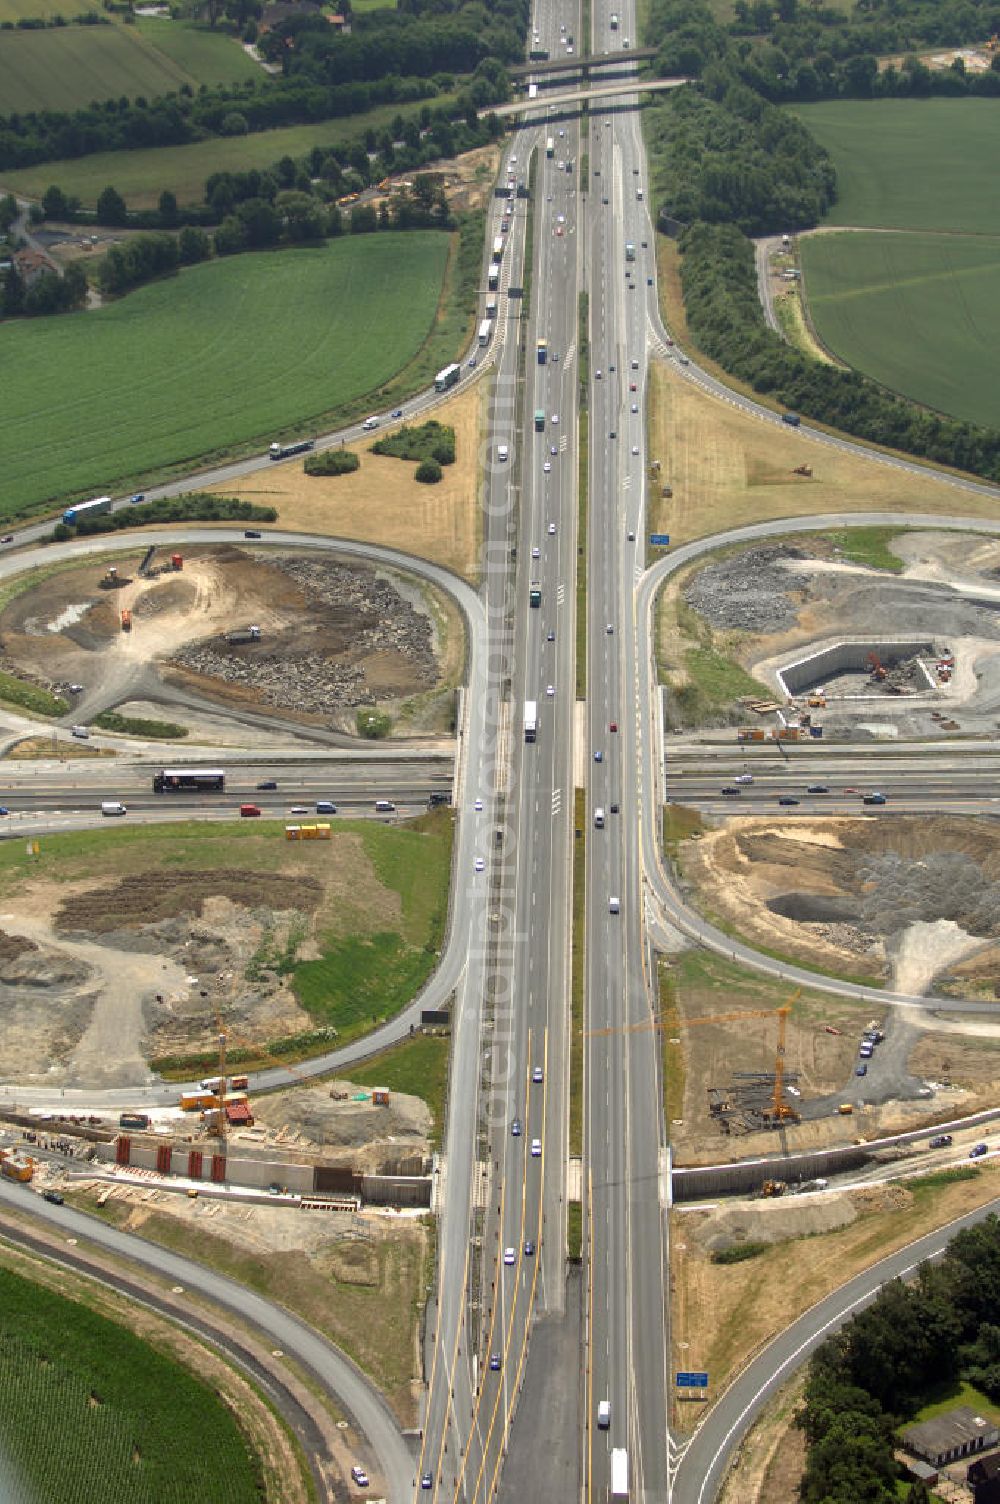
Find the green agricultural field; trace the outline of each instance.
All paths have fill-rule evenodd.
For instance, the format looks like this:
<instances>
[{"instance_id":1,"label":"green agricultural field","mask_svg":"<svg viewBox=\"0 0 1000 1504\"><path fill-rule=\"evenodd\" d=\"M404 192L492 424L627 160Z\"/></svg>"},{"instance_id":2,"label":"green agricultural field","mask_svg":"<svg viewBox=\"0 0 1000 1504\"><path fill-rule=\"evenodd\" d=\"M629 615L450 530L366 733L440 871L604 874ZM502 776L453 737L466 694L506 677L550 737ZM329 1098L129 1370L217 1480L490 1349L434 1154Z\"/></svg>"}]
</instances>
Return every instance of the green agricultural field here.
<instances>
[{"instance_id":1,"label":"green agricultural field","mask_svg":"<svg viewBox=\"0 0 1000 1504\"><path fill-rule=\"evenodd\" d=\"M868 374L886 386L936 410L989 426L996 426L996 353L1000 345L1000 237L862 232L801 237L800 245L806 294L814 326L825 345L844 362Z\"/></svg>"},{"instance_id":2,"label":"green agricultural field","mask_svg":"<svg viewBox=\"0 0 1000 1504\"><path fill-rule=\"evenodd\" d=\"M827 218L829 224L991 234L1000 234L1000 198L993 189L1000 124L1000 100L972 99L899 100L895 101L829 102L794 107L796 114L831 155L838 173L839 198Z\"/></svg>"},{"instance_id":3,"label":"green agricultural field","mask_svg":"<svg viewBox=\"0 0 1000 1504\"><path fill-rule=\"evenodd\" d=\"M0 1444L4 1465L6 1496L52 1500L90 1499L112 1504L180 1504L206 1497L206 1479L211 1476L211 1498L219 1504L257 1504L262 1496L259 1464L221 1398L181 1366L119 1326L81 1305L5 1270L0 1270L0 1299L4 1313L0 1358Z\"/></svg>"},{"instance_id":4,"label":"green agricultural field","mask_svg":"<svg viewBox=\"0 0 1000 1504\"><path fill-rule=\"evenodd\" d=\"M309 125L294 126L232 138L215 138L186 146L151 148L134 151L96 153L82 158L58 160L0 174L0 190L39 201L48 187L54 183L92 208L105 187L111 184L121 192L131 208L154 208L164 188L173 192L181 204L201 203L207 179L215 172L271 168L283 155L304 156L314 146L326 147L362 138L369 129L380 131L399 113L405 120L419 114L424 102L400 106L385 105L356 116ZM449 104L455 96L442 94L435 97L434 106Z\"/></svg>"},{"instance_id":5,"label":"green agricultural field","mask_svg":"<svg viewBox=\"0 0 1000 1504\"><path fill-rule=\"evenodd\" d=\"M236 84L248 79L260 79L266 76L262 68L247 55L236 37L200 24L154 17L137 17L134 28L141 37L185 73L192 84Z\"/></svg>"},{"instance_id":6,"label":"green agricultural field","mask_svg":"<svg viewBox=\"0 0 1000 1504\"><path fill-rule=\"evenodd\" d=\"M186 84L196 89L203 83L237 83L261 73L233 38L181 23L145 20L135 26L113 25L54 29L6 34L0 52L0 113L79 109L96 100L161 96Z\"/></svg>"},{"instance_id":7,"label":"green agricultural field","mask_svg":"<svg viewBox=\"0 0 1000 1504\"><path fill-rule=\"evenodd\" d=\"M6 382L0 440L0 472L4 477L0 516L23 515L79 491L119 489L128 480L164 467L207 457L298 424L316 423L342 406L372 395L417 354L433 327L450 245L445 233L380 233L335 241L322 247L249 254L212 262L143 288L97 311L0 325L0 368L18 372L17 382Z\"/></svg>"}]
</instances>

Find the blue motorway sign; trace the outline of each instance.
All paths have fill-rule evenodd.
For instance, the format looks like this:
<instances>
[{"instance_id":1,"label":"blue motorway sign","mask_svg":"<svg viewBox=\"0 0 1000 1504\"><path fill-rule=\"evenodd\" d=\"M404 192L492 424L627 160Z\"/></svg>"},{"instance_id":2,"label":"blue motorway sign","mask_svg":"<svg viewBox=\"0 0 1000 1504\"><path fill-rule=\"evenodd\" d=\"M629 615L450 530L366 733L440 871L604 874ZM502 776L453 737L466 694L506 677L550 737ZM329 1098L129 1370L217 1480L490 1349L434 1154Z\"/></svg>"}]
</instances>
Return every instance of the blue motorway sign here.
<instances>
[{"instance_id":1,"label":"blue motorway sign","mask_svg":"<svg viewBox=\"0 0 1000 1504\"><path fill-rule=\"evenodd\" d=\"M656 547L664 547L669 546L670 540L670 535L666 534L650 534L650 545Z\"/></svg>"},{"instance_id":2,"label":"blue motorway sign","mask_svg":"<svg viewBox=\"0 0 1000 1504\"><path fill-rule=\"evenodd\" d=\"M675 1381L678 1388L708 1388L708 1373L695 1371L677 1371Z\"/></svg>"}]
</instances>

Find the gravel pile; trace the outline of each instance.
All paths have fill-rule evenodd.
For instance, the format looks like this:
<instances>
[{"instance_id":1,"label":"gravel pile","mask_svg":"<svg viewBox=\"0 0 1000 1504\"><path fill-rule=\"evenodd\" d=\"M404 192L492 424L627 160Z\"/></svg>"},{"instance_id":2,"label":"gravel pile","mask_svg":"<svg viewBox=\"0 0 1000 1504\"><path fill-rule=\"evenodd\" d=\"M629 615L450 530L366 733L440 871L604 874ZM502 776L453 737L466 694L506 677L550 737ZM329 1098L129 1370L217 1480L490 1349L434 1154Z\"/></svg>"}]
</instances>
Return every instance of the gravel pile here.
<instances>
[{"instance_id":1,"label":"gravel pile","mask_svg":"<svg viewBox=\"0 0 1000 1504\"><path fill-rule=\"evenodd\" d=\"M866 856L859 867L862 924L881 934L890 935L919 921L952 920L968 933L980 937L1000 936L1000 885L992 881L974 859L965 853L944 851L913 860L893 853Z\"/></svg>"},{"instance_id":2,"label":"gravel pile","mask_svg":"<svg viewBox=\"0 0 1000 1504\"><path fill-rule=\"evenodd\" d=\"M806 551L787 545L769 545L746 551L705 567L697 573L684 590L685 602L713 626L767 633L787 629L796 622L799 603L793 599L794 593L805 591L810 583L810 575L792 571L781 565L783 560L808 558Z\"/></svg>"}]
</instances>

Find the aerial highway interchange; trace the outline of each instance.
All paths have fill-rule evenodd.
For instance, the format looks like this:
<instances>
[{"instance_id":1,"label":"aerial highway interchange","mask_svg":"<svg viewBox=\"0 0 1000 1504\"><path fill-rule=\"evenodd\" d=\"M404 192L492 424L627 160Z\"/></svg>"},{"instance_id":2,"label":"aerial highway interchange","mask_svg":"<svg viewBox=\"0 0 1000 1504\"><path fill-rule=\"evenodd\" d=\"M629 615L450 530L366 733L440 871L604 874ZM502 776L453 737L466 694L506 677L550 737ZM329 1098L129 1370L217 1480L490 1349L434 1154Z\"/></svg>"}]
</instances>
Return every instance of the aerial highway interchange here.
<instances>
[{"instance_id":1,"label":"aerial highway interchange","mask_svg":"<svg viewBox=\"0 0 1000 1504\"><path fill-rule=\"evenodd\" d=\"M660 319L646 161L626 39L638 33L634 1L598 0L590 12L594 52L622 50L610 97L580 117L565 107L592 90L538 96L504 145L499 183L531 183L531 196L498 199L487 225L486 266L497 215L511 214L500 285L502 311L486 370L492 385L484 451L482 584L477 591L437 566L377 547L267 528L260 546L323 549L416 572L452 594L463 614L469 642L461 734L453 755L328 745L230 757L226 799L200 795L184 805L188 817L218 819L247 797L275 816L328 797L352 811L389 798L403 819L437 793L453 794L458 816L448 940L434 976L412 1006L373 1036L300 1065L296 1075L324 1074L406 1036L422 1008L451 1006L452 1057L426 1391L419 1439L404 1442L376 1389L326 1342L268 1302L181 1259L64 1209L39 1206L38 1215L125 1260L137 1260L206 1295L297 1356L358 1422L378 1460L391 1497L477 1502L519 1496L605 1501L617 1485L611 1455L626 1452L630 1500L710 1504L754 1415L830 1327L871 1298L882 1281L939 1252L952 1227L878 1263L808 1312L753 1360L683 1446L672 1436L669 1249L670 1158L658 1054L642 1027L657 1011L655 941L658 923L770 975L835 991L843 985L758 952L707 924L680 896L660 853L660 808L670 800L710 813L786 813L857 813L865 793L884 791L887 813L941 809L988 815L1000 799L1000 767L993 744L766 748L666 740L658 715L651 619L657 594L675 569L722 544L821 528L825 518L784 519L686 545L647 568L645 549L646 401L649 362L676 351ZM175 811L150 791L146 761L121 774L98 763L36 774L25 764L4 779L4 834L27 835L96 823L101 797L122 797L135 819L170 819ZM582 1143L570 1141L570 1008L576 792L582 781L586 849ZM567 1322L566 1240L569 1201L582 1203L583 1257L579 1349L575 1366L547 1373L538 1357L537 1328ZM535 11L535 36L554 59L580 25L579 10L563 3ZM576 601L580 548L586 565L585 707L578 717ZM232 479L268 464L265 456L151 489L150 498ZM164 1099L174 1090L152 1082L140 1090L66 1093L63 1100L121 1105ZM20 532L19 549L0 560L0 580L31 566L45 526ZM778 422L686 359L675 375ZM148 533L160 543L228 541L231 528L172 529ZM544 1451L546 1404L571 1418L558 1447ZM45 547L47 560L108 549L97 539ZM856 987L882 1006L927 1006L927 1000ZM45 1089L1 1087L0 1096L44 1104ZM406 417L429 411L439 399L431 392L406 403ZM259 1091L289 1080L278 1067L254 1078ZM317 448L359 437L355 428L322 438ZM957 516L921 520L948 530L965 526ZM527 706L537 706L537 735L525 738ZM581 473L588 489L584 533L578 504ZM816 443L859 447L803 428ZM956 1014L990 1007L955 999ZM949 476L958 491L990 487ZM880 453L872 463L909 464Z\"/></svg>"}]
</instances>

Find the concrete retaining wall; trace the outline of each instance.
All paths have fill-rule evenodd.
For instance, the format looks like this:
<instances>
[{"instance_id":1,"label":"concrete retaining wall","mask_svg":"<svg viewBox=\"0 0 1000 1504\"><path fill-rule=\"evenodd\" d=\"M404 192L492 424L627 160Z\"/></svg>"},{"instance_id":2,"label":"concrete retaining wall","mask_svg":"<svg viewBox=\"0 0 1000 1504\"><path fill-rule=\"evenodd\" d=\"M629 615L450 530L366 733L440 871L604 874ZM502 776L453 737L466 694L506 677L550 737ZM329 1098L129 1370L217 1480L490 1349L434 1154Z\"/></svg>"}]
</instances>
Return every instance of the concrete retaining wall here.
<instances>
[{"instance_id":1,"label":"concrete retaining wall","mask_svg":"<svg viewBox=\"0 0 1000 1504\"><path fill-rule=\"evenodd\" d=\"M868 655L874 652L887 666L896 660L919 656L933 658L938 657L931 640L844 638L812 649L808 655L785 665L776 674L777 684L782 693L790 697L802 694L832 676L846 671L865 672L869 669ZM928 676L927 691L937 690L935 682ZM866 692L864 698L869 701L874 697Z\"/></svg>"}]
</instances>

